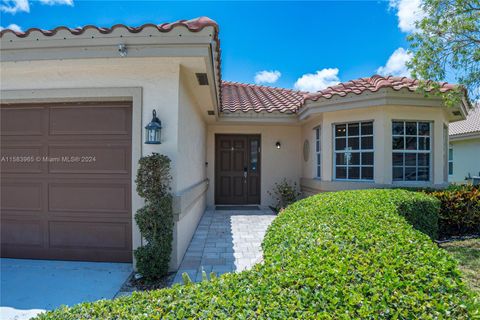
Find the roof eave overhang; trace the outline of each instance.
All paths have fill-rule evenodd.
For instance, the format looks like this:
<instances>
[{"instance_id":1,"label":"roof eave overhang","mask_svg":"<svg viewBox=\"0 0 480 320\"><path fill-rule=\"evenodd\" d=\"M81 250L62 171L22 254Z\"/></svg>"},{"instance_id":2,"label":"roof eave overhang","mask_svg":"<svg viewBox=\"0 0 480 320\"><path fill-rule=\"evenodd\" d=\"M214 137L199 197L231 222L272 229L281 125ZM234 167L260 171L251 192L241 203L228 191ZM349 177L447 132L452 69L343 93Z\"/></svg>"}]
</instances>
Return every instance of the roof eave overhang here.
<instances>
[{"instance_id":1,"label":"roof eave overhang","mask_svg":"<svg viewBox=\"0 0 480 320\"><path fill-rule=\"evenodd\" d=\"M96 58L120 58L119 45L125 45L127 52L126 59L133 57L175 57L182 56L189 57L208 56L211 44L214 39L214 28L208 26L200 31L192 32L185 27L178 26L166 33L159 32L153 27L146 27L140 32L132 33L125 29L114 29L111 33L103 34L94 29L88 29L80 35L74 35L63 29L51 36L45 36L39 31L34 31L24 38L18 37L11 33L4 33L0 39L1 56L0 61L23 61Z\"/></svg>"},{"instance_id":2,"label":"roof eave overhang","mask_svg":"<svg viewBox=\"0 0 480 320\"><path fill-rule=\"evenodd\" d=\"M358 94L350 93L344 96L336 95L329 99L323 98L316 100L306 100L304 106L298 111L299 120L306 120L313 115L319 113L354 109L370 107L391 105L400 106L431 107L445 107L441 97L431 95L427 97L421 93L413 92L408 89L395 90L386 87L375 92L365 92ZM462 101L458 106L452 107L449 111L449 121L464 120L466 116L466 102ZM460 111L461 116L454 116L453 111Z\"/></svg>"},{"instance_id":3,"label":"roof eave overhang","mask_svg":"<svg viewBox=\"0 0 480 320\"><path fill-rule=\"evenodd\" d=\"M221 108L221 91L222 85L220 60L221 62L219 43L213 39L210 43L209 52L209 56L208 61L206 61L207 70L207 74L210 82L208 83L213 83L214 85L210 85L210 93L214 102L215 120L218 120L219 116L219 111Z\"/></svg>"},{"instance_id":4,"label":"roof eave overhang","mask_svg":"<svg viewBox=\"0 0 480 320\"><path fill-rule=\"evenodd\" d=\"M218 28L214 25L207 25L197 30L192 30L183 25L176 26L167 32L159 32L155 25L146 25L137 32L132 32L124 26L114 28L106 34L93 27L87 28L80 34L74 34L66 28L60 28L52 35L45 35L39 30L33 30L26 36L20 37L11 32L3 33L0 39L0 62L8 62L50 60L85 59L102 58L123 58L121 59L152 57L197 57L204 58L210 85L210 92L215 109L219 111L221 90L220 53L218 34ZM127 54L124 58L120 54L119 45L125 45Z\"/></svg>"},{"instance_id":5,"label":"roof eave overhang","mask_svg":"<svg viewBox=\"0 0 480 320\"><path fill-rule=\"evenodd\" d=\"M463 133L461 134L449 135L449 140L454 142L455 141L467 140L472 139L480 138L480 131L474 131L476 132Z\"/></svg>"}]
</instances>

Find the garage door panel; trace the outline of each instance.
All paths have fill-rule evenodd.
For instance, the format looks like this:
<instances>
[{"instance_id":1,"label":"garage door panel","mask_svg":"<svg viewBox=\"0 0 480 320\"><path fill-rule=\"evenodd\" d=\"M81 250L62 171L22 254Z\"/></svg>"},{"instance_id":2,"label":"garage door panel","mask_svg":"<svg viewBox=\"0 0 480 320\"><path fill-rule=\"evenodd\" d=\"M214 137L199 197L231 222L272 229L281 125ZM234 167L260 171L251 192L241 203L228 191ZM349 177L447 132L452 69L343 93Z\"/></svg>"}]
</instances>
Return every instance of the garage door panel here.
<instances>
[{"instance_id":1,"label":"garage door panel","mask_svg":"<svg viewBox=\"0 0 480 320\"><path fill-rule=\"evenodd\" d=\"M49 147L49 154L51 159L59 159L59 161L54 161L49 163L49 173L87 173L128 174L130 166L130 145L112 145L107 141L104 145L55 145Z\"/></svg>"},{"instance_id":2,"label":"garage door panel","mask_svg":"<svg viewBox=\"0 0 480 320\"><path fill-rule=\"evenodd\" d=\"M12 146L2 142L0 168L2 174L13 173L42 173L44 169L44 165L43 158L44 154L42 145L20 146Z\"/></svg>"},{"instance_id":3,"label":"garage door panel","mask_svg":"<svg viewBox=\"0 0 480 320\"><path fill-rule=\"evenodd\" d=\"M42 220L36 220L31 218L29 219L2 219L1 230L2 232L1 237L2 245L8 245L38 247L42 247L44 242L44 224Z\"/></svg>"},{"instance_id":4,"label":"garage door panel","mask_svg":"<svg viewBox=\"0 0 480 320\"><path fill-rule=\"evenodd\" d=\"M129 241L130 231L129 233L130 223L108 222L86 222L64 221L49 221L49 244L51 248L60 248L85 249L89 248L102 249L129 249Z\"/></svg>"},{"instance_id":5,"label":"garage door panel","mask_svg":"<svg viewBox=\"0 0 480 320\"><path fill-rule=\"evenodd\" d=\"M38 182L24 181L26 182L11 182L7 181L1 184L1 188L0 207L3 215L7 213L6 211L24 211L33 212L31 211L41 212L43 208L42 183Z\"/></svg>"},{"instance_id":6,"label":"garage door panel","mask_svg":"<svg viewBox=\"0 0 480 320\"><path fill-rule=\"evenodd\" d=\"M120 105L118 106L68 106L54 107L50 108L49 123L49 135L83 135L102 134L129 135L130 129L130 108L125 106Z\"/></svg>"},{"instance_id":7,"label":"garage door panel","mask_svg":"<svg viewBox=\"0 0 480 320\"><path fill-rule=\"evenodd\" d=\"M2 118L0 155L10 157L0 165L1 257L17 258L128 262L132 260L131 165L131 104L114 102L90 103L83 102L71 104L44 104L0 105Z\"/></svg>"},{"instance_id":8,"label":"garage door panel","mask_svg":"<svg viewBox=\"0 0 480 320\"><path fill-rule=\"evenodd\" d=\"M0 110L1 128L2 136L41 136L44 132L44 125L43 118L44 108L18 106L20 107L15 107L1 108Z\"/></svg>"},{"instance_id":9,"label":"garage door panel","mask_svg":"<svg viewBox=\"0 0 480 320\"><path fill-rule=\"evenodd\" d=\"M76 212L84 214L87 213L86 216L95 216L94 213L114 213L123 215L128 217L130 210L129 200L130 194L130 187L129 183L106 183L93 182L89 183L53 183L49 184L49 211L54 212Z\"/></svg>"}]
</instances>

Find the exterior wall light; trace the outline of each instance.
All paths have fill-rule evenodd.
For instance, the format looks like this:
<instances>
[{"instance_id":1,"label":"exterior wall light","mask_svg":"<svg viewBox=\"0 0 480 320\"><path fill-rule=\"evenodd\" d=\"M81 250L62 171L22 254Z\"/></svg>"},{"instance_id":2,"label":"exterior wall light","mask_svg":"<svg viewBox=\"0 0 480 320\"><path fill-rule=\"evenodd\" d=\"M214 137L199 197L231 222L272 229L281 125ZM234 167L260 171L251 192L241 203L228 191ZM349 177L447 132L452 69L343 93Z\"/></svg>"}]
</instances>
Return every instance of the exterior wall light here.
<instances>
[{"instance_id":1,"label":"exterior wall light","mask_svg":"<svg viewBox=\"0 0 480 320\"><path fill-rule=\"evenodd\" d=\"M127 48L125 44L119 44L118 47L118 51L121 57L126 57L127 55Z\"/></svg>"},{"instance_id":2,"label":"exterior wall light","mask_svg":"<svg viewBox=\"0 0 480 320\"><path fill-rule=\"evenodd\" d=\"M156 110L152 110L152 119L150 123L145 127L146 131L145 132L145 144L161 144L160 140L161 136L161 122L156 115Z\"/></svg>"},{"instance_id":3,"label":"exterior wall light","mask_svg":"<svg viewBox=\"0 0 480 320\"><path fill-rule=\"evenodd\" d=\"M276 144L275 144L277 149L280 149L281 147L281 143L278 141L277 140Z\"/></svg>"}]
</instances>

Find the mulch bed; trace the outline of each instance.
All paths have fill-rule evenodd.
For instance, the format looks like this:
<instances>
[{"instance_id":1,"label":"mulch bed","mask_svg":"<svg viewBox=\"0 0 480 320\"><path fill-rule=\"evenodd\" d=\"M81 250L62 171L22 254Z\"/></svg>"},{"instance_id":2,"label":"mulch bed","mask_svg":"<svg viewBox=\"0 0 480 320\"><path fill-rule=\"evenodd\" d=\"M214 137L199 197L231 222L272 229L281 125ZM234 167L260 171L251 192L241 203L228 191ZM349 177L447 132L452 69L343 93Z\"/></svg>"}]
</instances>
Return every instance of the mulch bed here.
<instances>
[{"instance_id":1,"label":"mulch bed","mask_svg":"<svg viewBox=\"0 0 480 320\"><path fill-rule=\"evenodd\" d=\"M120 290L122 292L146 291L154 290L163 288L170 287L172 283L176 273L173 272L155 281L147 281L143 278L135 279L135 273L132 273L122 286Z\"/></svg>"}]
</instances>

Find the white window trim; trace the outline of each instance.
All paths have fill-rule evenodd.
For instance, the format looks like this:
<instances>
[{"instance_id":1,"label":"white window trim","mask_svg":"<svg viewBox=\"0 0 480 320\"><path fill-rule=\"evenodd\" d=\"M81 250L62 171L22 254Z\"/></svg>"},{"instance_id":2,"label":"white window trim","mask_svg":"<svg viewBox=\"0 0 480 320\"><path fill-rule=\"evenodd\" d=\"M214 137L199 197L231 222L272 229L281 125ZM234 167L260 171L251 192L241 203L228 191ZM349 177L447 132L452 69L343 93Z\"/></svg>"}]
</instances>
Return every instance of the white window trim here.
<instances>
[{"instance_id":1,"label":"white window trim","mask_svg":"<svg viewBox=\"0 0 480 320\"><path fill-rule=\"evenodd\" d=\"M333 181L346 182L366 182L371 183L375 181L375 122L372 118L371 120L362 120L356 121L342 122L332 123L332 136L333 140L332 147L332 154L333 160L332 162L333 166L332 171ZM336 159L336 153L344 153L339 150L335 150L336 141L335 128L336 125L341 125L345 124L348 128L348 124L356 123L360 124L360 128L362 123L369 123L370 121L372 124L372 135L365 135L365 137L372 137L372 141L373 147L372 149L364 149L366 150L361 149L361 138L363 135L358 135L360 142L359 149L354 151L359 153L366 152L373 152L373 165L368 165L363 167L372 167L373 175L372 179L350 179L346 178L344 179L336 177L336 166L337 168ZM353 167L362 167L361 163L360 165ZM348 172L348 165L347 170Z\"/></svg>"},{"instance_id":2,"label":"white window trim","mask_svg":"<svg viewBox=\"0 0 480 320\"><path fill-rule=\"evenodd\" d=\"M391 164L392 184L396 185L407 186L423 186L432 184L434 171L433 165L434 143L434 120L425 120L403 119L392 119L391 122L390 138L391 150L392 150L391 155L392 157L394 153L424 153L429 154L429 162L428 166L429 170L429 175L428 180L394 180L393 175L393 158ZM393 137L398 135L393 134L393 122L413 122L417 123L417 133L415 136L417 139L417 150L393 149ZM418 135L418 123L422 122L429 123L430 127L430 133L428 137L430 138L430 150L418 150L418 137L425 137ZM418 164L414 167L418 170ZM404 164L401 168L405 168ZM403 137L407 136L404 133ZM412 135L408 135L408 136L413 137ZM405 130L405 123L404 128Z\"/></svg>"}]
</instances>

